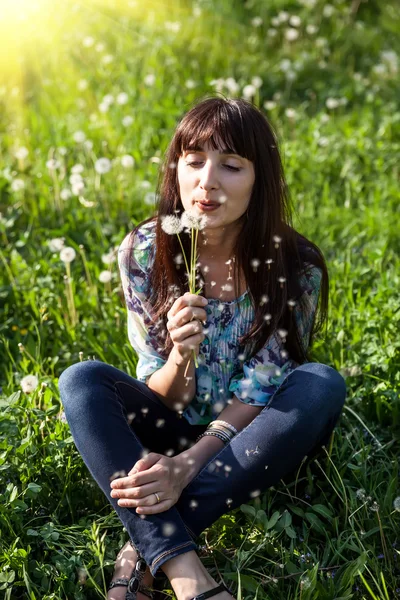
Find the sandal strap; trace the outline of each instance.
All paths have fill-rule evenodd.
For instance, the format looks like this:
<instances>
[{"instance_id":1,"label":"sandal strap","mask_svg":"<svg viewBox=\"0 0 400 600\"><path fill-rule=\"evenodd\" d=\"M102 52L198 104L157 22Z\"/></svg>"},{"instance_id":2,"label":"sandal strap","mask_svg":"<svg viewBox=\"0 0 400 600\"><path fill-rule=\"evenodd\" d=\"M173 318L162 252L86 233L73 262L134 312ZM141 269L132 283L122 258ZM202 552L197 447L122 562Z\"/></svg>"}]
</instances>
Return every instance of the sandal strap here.
<instances>
[{"instance_id":1,"label":"sandal strap","mask_svg":"<svg viewBox=\"0 0 400 600\"><path fill-rule=\"evenodd\" d=\"M221 584L217 587L205 592L198 595L191 599L192 600L206 600L206 599L216 595L224 591L226 591L231 594L230 590L227 587L223 582L222 584Z\"/></svg>"}]
</instances>

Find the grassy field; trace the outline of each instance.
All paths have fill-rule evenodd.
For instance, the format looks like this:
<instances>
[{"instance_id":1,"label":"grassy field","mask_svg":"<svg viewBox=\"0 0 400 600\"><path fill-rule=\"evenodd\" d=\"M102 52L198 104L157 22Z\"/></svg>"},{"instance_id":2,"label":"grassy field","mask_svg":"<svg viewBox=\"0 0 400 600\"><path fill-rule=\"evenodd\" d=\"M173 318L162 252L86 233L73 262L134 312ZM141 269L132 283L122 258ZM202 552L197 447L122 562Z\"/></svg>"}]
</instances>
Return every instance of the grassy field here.
<instances>
[{"instance_id":1,"label":"grassy field","mask_svg":"<svg viewBox=\"0 0 400 600\"><path fill-rule=\"evenodd\" d=\"M326 336L315 344L314 359L331 365L347 377L348 400L331 445L298 472L294 481L285 481L224 516L202 535L200 556L213 576L233 586L238 600L393 599L400 596L400 491L399 487L400 363L400 288L399 181L400 121L399 93L400 7L397 1L287 0L136 2L97 1L54 3L9 2L0 25L0 387L0 596L8 599L104 599L114 560L127 535L78 455L60 406L57 380L68 365L94 356L135 376L136 357L127 339L126 314L114 252L128 231L155 211L157 179L163 155L180 117L207 94L249 98L263 111L277 132L296 215L294 226L321 247L327 260L331 280L329 325Z\"/></svg>"}]
</instances>

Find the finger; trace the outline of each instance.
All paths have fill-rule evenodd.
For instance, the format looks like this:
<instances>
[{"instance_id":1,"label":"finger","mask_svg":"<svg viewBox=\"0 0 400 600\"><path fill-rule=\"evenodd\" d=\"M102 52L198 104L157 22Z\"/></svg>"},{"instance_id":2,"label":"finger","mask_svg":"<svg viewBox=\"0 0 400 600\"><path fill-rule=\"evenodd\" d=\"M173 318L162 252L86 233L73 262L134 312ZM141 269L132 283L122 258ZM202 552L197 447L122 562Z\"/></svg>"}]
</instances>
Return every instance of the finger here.
<instances>
[{"instance_id":1,"label":"finger","mask_svg":"<svg viewBox=\"0 0 400 600\"><path fill-rule=\"evenodd\" d=\"M136 512L136 513L141 514L155 514L159 513L164 512L169 509L173 505L171 501L172 500L164 500L166 501L161 501L161 502L151 506L141 506L137 507Z\"/></svg>"},{"instance_id":2,"label":"finger","mask_svg":"<svg viewBox=\"0 0 400 600\"><path fill-rule=\"evenodd\" d=\"M149 484L138 487L132 487L120 489L112 489L110 493L111 497L116 498L144 499L160 489L160 482L155 482Z\"/></svg>"},{"instance_id":3,"label":"finger","mask_svg":"<svg viewBox=\"0 0 400 600\"><path fill-rule=\"evenodd\" d=\"M192 307L196 306L203 307L208 304L208 300L202 296L201 296L187 292L183 296L179 297L174 303L170 309L167 314L167 318L170 319L176 315L181 309L187 306Z\"/></svg>"},{"instance_id":4,"label":"finger","mask_svg":"<svg viewBox=\"0 0 400 600\"><path fill-rule=\"evenodd\" d=\"M140 459L136 462L134 466L138 471L142 471L150 468L155 464L160 461L163 457L164 456L158 453L151 452L151 453Z\"/></svg>"},{"instance_id":5,"label":"finger","mask_svg":"<svg viewBox=\"0 0 400 600\"><path fill-rule=\"evenodd\" d=\"M150 470L145 471L131 476L121 478L114 480L109 484L112 489L121 489L132 488L140 486L146 483L151 483L157 481L157 474Z\"/></svg>"}]
</instances>

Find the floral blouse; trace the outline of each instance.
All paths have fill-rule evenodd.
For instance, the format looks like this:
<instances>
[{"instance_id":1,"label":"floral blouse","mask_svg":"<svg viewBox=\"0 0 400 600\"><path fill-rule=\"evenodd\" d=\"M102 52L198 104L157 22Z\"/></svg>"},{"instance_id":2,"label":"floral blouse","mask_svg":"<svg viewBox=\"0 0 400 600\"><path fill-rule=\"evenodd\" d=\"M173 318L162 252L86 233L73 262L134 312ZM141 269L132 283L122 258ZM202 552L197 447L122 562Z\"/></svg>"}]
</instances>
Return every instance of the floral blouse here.
<instances>
[{"instance_id":1,"label":"floral blouse","mask_svg":"<svg viewBox=\"0 0 400 600\"><path fill-rule=\"evenodd\" d=\"M234 301L224 301L209 298L205 309L207 316L206 336L199 348L198 366L195 371L196 381L196 393L190 405L183 411L183 415L190 424L207 424L216 418L227 404L228 399L235 395L241 402L257 406L266 406L289 373L300 365L292 360L282 357L283 343L277 332L272 335L264 347L254 356L244 363L240 353L238 339L249 330L254 318L254 311L247 291ZM152 319L150 306L147 300L147 273L154 257L155 235L155 222L151 221L140 226L136 234L131 263L131 271L129 275L128 234L120 245L118 252L118 262L127 310L127 321L128 339L138 356L136 375L137 380L145 383L150 376L167 362L159 353L159 344L154 334L157 326ZM303 294L307 294L310 311L310 319L304 319L303 313L295 305L293 312L306 347L308 346L311 324L318 300L322 271L310 263L300 279Z\"/></svg>"}]
</instances>

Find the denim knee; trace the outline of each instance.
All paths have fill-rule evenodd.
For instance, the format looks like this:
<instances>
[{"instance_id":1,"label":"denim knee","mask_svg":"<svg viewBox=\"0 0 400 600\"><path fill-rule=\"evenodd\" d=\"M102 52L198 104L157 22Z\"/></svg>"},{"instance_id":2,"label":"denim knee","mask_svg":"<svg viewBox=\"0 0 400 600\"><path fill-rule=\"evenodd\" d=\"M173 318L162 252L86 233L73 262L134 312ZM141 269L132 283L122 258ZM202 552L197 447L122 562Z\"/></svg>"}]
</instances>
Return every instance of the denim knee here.
<instances>
[{"instance_id":1,"label":"denim knee","mask_svg":"<svg viewBox=\"0 0 400 600\"><path fill-rule=\"evenodd\" d=\"M309 362L297 367L294 372L299 371L313 375L307 384L309 395L307 399L309 403L310 410L314 411L320 408L329 412L330 416L334 416L340 413L345 402L347 392L345 380L337 370L329 366L322 363L313 363Z\"/></svg>"},{"instance_id":2,"label":"denim knee","mask_svg":"<svg viewBox=\"0 0 400 600\"><path fill-rule=\"evenodd\" d=\"M89 400L96 401L96 395L93 391L94 385L99 382L104 371L105 362L87 360L73 364L63 371L59 377L58 384L61 400L64 407L67 418L72 416L74 412L82 413L83 405Z\"/></svg>"}]
</instances>

